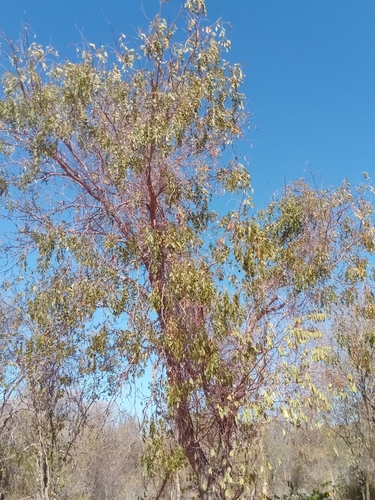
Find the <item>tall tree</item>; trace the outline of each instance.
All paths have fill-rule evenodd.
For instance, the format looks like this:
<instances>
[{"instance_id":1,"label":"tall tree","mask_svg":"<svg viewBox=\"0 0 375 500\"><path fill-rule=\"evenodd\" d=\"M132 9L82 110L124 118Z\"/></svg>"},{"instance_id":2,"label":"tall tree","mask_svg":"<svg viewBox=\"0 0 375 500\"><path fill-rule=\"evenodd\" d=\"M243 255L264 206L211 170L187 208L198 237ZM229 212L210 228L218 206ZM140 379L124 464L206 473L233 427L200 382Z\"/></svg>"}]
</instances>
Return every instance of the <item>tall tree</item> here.
<instances>
[{"instance_id":1,"label":"tall tree","mask_svg":"<svg viewBox=\"0 0 375 500\"><path fill-rule=\"evenodd\" d=\"M80 52L80 62L54 62L52 49L10 43L10 69L3 73L3 93L0 103L0 139L4 159L1 185L9 216L19 226L18 241L23 261L33 269L27 289L30 316L42 325L47 311L51 318L62 314L69 328L84 328L89 320L107 321L95 334L91 349L95 356L105 356L110 346L119 352L112 369L122 382L142 373L148 363L154 364L152 390L155 413L150 417L148 446L144 461L149 473L164 471L166 481L174 479L176 471L188 462L201 499L238 498L249 490L253 479L252 442L257 435L259 422L273 415L277 407L294 423L303 418L302 398L321 407L328 404L309 376L309 363L322 361L326 351L317 344L320 323L329 316L331 304L348 301L366 276L368 263L364 254L374 249L371 205L358 193L353 195L346 184L335 191L313 190L301 182L285 189L285 193L257 215L251 215L250 176L232 146L245 127L244 98L239 89L243 77L240 65L231 65L222 56L230 47L222 22L208 24L203 0L188 0L175 21L168 23L159 12L147 32L139 32L140 46L129 48L124 36L113 49L86 44ZM223 213L219 199L232 202L233 210ZM37 265L26 255L37 249Z\"/></svg>"}]
</instances>

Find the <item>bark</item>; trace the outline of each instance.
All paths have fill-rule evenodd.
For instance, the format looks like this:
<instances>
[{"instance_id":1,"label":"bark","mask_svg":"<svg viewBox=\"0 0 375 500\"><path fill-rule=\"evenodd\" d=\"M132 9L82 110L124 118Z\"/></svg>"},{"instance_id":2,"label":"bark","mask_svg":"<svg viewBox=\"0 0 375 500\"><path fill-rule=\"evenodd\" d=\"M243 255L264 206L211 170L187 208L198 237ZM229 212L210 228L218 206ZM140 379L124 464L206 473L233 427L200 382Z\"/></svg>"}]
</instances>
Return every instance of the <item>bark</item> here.
<instances>
[{"instance_id":1,"label":"bark","mask_svg":"<svg viewBox=\"0 0 375 500\"><path fill-rule=\"evenodd\" d=\"M175 500L181 500L181 490L179 477L179 473L177 471L175 478L175 485L176 491Z\"/></svg>"},{"instance_id":2,"label":"bark","mask_svg":"<svg viewBox=\"0 0 375 500\"><path fill-rule=\"evenodd\" d=\"M371 500L370 495L370 471L369 468L366 472L365 483L365 500Z\"/></svg>"}]
</instances>

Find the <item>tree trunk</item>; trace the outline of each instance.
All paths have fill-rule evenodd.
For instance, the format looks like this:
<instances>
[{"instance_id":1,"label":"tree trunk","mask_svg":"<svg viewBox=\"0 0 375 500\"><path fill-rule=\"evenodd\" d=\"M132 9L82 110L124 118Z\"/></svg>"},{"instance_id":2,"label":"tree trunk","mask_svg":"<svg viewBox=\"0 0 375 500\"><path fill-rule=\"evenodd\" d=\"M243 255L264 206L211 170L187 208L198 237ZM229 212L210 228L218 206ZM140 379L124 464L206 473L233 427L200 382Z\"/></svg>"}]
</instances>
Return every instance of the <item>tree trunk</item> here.
<instances>
[{"instance_id":1,"label":"tree trunk","mask_svg":"<svg viewBox=\"0 0 375 500\"><path fill-rule=\"evenodd\" d=\"M262 484L261 485L262 498L264 498L268 497L269 493L268 484L268 461L265 453L264 446L264 430L262 427L260 431L259 441L260 455L262 468L261 477Z\"/></svg>"},{"instance_id":2,"label":"tree trunk","mask_svg":"<svg viewBox=\"0 0 375 500\"><path fill-rule=\"evenodd\" d=\"M38 499L43 500L49 500L49 473L47 459L41 452L38 461L37 460L39 470L40 478L40 487L38 497Z\"/></svg>"},{"instance_id":3,"label":"tree trunk","mask_svg":"<svg viewBox=\"0 0 375 500\"><path fill-rule=\"evenodd\" d=\"M180 483L179 472L177 472L175 476L175 495L173 500L181 500L181 490Z\"/></svg>"},{"instance_id":4,"label":"tree trunk","mask_svg":"<svg viewBox=\"0 0 375 500\"><path fill-rule=\"evenodd\" d=\"M366 472L365 483L365 500L371 500L370 495L370 471L368 468Z\"/></svg>"}]
</instances>

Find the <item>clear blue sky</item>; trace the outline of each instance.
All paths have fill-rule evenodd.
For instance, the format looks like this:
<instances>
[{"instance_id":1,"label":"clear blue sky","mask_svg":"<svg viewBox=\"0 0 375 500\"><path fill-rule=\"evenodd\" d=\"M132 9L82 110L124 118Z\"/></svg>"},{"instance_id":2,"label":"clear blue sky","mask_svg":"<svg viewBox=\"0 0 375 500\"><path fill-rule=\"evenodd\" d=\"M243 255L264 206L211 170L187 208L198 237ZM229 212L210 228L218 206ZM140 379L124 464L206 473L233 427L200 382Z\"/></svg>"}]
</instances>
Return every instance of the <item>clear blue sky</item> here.
<instances>
[{"instance_id":1,"label":"clear blue sky","mask_svg":"<svg viewBox=\"0 0 375 500\"><path fill-rule=\"evenodd\" d=\"M247 96L248 109L253 113L252 122L259 128L249 134L254 147L241 148L249 158L256 204L265 202L274 191L282 187L285 181L314 173L318 185L338 184L345 177L351 181L362 180L361 172L366 171L375 179L375 0L207 0L208 14L212 21L219 17L231 23L233 28L229 34L233 49L228 56L232 62L242 62L247 76L243 89ZM80 41L82 31L86 38L97 44L112 42L112 28L117 36L123 31L130 37L136 34L137 26L147 27L147 16L152 17L158 8L158 0L139 0L3 0L0 16L0 29L10 37L17 38L23 22L28 21L36 35L35 42L54 45L63 57L75 57L75 50L69 45ZM170 8L179 9L182 0L170 0Z\"/></svg>"}]
</instances>

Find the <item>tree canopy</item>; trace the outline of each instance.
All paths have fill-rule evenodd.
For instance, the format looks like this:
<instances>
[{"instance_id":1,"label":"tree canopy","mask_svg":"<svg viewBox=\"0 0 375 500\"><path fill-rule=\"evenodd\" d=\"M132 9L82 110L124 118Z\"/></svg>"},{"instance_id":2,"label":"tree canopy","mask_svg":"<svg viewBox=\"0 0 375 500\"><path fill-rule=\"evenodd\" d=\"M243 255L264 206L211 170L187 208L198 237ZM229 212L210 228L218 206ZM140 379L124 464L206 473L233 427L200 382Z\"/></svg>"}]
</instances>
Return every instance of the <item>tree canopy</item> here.
<instances>
[{"instance_id":1,"label":"tree canopy","mask_svg":"<svg viewBox=\"0 0 375 500\"><path fill-rule=\"evenodd\" d=\"M145 466L148 473L162 475L167 482L188 463L201 499L246 497L254 480L253 444L260 437L260 425L277 414L298 425L306 419L305 407L327 412L330 402L313 376L313 369L325 360L328 351L321 341L321 325L328 322L335 307L353 305L361 295L364 316L374 316L372 268L369 256L375 250L372 202L366 185L352 191L347 183L336 189L317 189L300 180L286 187L263 211L252 210L250 174L235 147L249 121L240 87L243 77L241 66L225 60L230 46L222 21L208 24L202 0L188 1L172 23L163 18L163 5L147 31L139 33L139 45L132 46L123 35L114 47L98 47L86 42L79 48L77 62L60 60L53 48L9 42L8 67L3 72L0 105L1 189L5 215L15 226L15 238L2 241L11 263L16 263L17 306L34 326L26 331L45 335L44 342L27 344L35 359L52 343L59 357L72 359L82 345L87 361L76 358L76 372L97 381L97 394L105 388L112 393L153 366L150 390L153 411L147 411ZM230 210L222 207L230 197ZM66 378L65 387L74 381Z\"/></svg>"}]
</instances>

